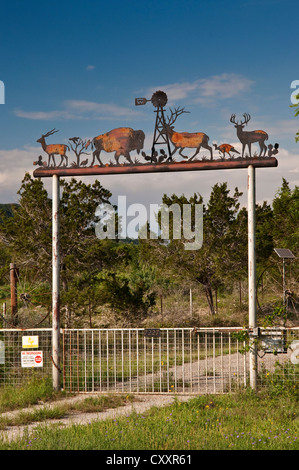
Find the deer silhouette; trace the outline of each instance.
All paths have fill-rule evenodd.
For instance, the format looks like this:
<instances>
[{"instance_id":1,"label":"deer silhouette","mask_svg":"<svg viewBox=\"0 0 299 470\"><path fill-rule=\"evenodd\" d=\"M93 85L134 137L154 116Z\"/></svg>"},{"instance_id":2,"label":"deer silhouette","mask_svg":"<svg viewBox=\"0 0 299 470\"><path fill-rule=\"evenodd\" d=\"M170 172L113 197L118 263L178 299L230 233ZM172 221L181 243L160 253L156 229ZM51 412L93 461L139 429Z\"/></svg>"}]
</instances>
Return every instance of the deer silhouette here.
<instances>
[{"instance_id":1,"label":"deer silhouette","mask_svg":"<svg viewBox=\"0 0 299 470\"><path fill-rule=\"evenodd\" d=\"M61 157L61 161L59 165L57 166L61 166L64 160L66 163L66 167L68 164L68 158L66 154L66 150L69 149L68 145L60 144L51 144L47 145L45 139L47 137L54 134L55 133L59 131L55 129L55 128L45 134L42 134L41 138L36 141L42 144L41 145L43 149L48 155L48 166L50 166L51 158L52 160L55 168L56 165L54 156L56 155L60 155Z\"/></svg>"},{"instance_id":2,"label":"deer silhouette","mask_svg":"<svg viewBox=\"0 0 299 470\"><path fill-rule=\"evenodd\" d=\"M251 118L250 115L245 113L244 115L244 121L236 122L235 118L235 114L231 115L230 122L234 124L237 130L237 135L239 139L242 144L242 156L243 158L246 145L248 146L249 154L251 158L251 143L259 143L260 148L260 152L259 157L262 156L263 150L265 156L267 148L264 142L268 139L268 135L265 131L261 130L247 131L242 131L246 124L247 125Z\"/></svg>"},{"instance_id":3,"label":"deer silhouette","mask_svg":"<svg viewBox=\"0 0 299 470\"><path fill-rule=\"evenodd\" d=\"M170 109L171 114L168 118L168 122L165 124L163 132L166 132L175 148L174 149L171 154L171 158L175 152L179 149L179 154L184 158L189 158L189 161L193 160L195 156L199 153L200 149L203 148L208 149L210 153L211 161L213 158L213 152L212 147L208 145L209 137L205 133L201 132L192 133L182 132L176 132L173 125L179 115L188 112L181 108L175 108L174 112ZM182 150L186 148L195 148L196 150L193 156L190 158L182 154Z\"/></svg>"}]
</instances>

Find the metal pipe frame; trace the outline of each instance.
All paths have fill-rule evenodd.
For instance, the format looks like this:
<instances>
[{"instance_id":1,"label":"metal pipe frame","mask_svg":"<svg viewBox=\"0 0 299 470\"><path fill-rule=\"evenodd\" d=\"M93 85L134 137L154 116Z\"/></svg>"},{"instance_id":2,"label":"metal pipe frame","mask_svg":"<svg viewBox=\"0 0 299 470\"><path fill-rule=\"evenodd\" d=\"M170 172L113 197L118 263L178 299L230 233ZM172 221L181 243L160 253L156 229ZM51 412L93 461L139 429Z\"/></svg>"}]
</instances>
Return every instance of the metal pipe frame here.
<instances>
[{"instance_id":1,"label":"metal pipe frame","mask_svg":"<svg viewBox=\"0 0 299 470\"><path fill-rule=\"evenodd\" d=\"M233 168L248 168L248 282L249 304L249 329L256 329L256 270L255 241L255 208L256 198L255 167L277 167L277 160L274 158L252 158L250 159L212 162L210 161L205 161L190 163L169 163L157 165L127 165L81 168L70 168L37 169L34 173L34 177L45 177L52 176L52 189L53 193L52 208L52 280L53 284L52 289L52 329L53 333L52 350L53 372L53 388L58 391L60 387L60 350L59 345L60 323L60 274L59 235L59 176L77 176L106 174L142 173L200 170L232 169ZM250 347L250 384L253 389L256 389L257 379L257 352L254 340L251 338Z\"/></svg>"},{"instance_id":2,"label":"metal pipe frame","mask_svg":"<svg viewBox=\"0 0 299 470\"><path fill-rule=\"evenodd\" d=\"M254 166L250 165L248 168L248 291L249 313L249 329L252 330L256 328L256 316L257 312L256 291L256 220L255 215L256 193L255 170ZM253 334L251 335L250 342L249 363L250 381L250 385L253 390L255 390L257 385L257 349Z\"/></svg>"},{"instance_id":3,"label":"metal pipe frame","mask_svg":"<svg viewBox=\"0 0 299 470\"><path fill-rule=\"evenodd\" d=\"M52 181L52 351L53 373L52 377L53 381L53 389L57 391L60 390L60 310L60 253L59 246L60 242L59 211L60 191L59 176L53 174Z\"/></svg>"},{"instance_id":4,"label":"metal pipe frame","mask_svg":"<svg viewBox=\"0 0 299 470\"><path fill-rule=\"evenodd\" d=\"M137 164L131 165L127 164L119 165L108 165L101 166L97 165L90 167L74 167L70 168L60 167L49 167L45 168L41 167L32 172L34 177L50 177L54 175L65 177L70 176L85 176L100 175L123 174L146 173L167 172L190 171L218 170L229 169L238 169L247 168L251 166L258 168L273 167L277 167L278 163L276 158L271 157L263 158L256 157L237 160L208 160L192 162L174 162L155 164Z\"/></svg>"}]
</instances>

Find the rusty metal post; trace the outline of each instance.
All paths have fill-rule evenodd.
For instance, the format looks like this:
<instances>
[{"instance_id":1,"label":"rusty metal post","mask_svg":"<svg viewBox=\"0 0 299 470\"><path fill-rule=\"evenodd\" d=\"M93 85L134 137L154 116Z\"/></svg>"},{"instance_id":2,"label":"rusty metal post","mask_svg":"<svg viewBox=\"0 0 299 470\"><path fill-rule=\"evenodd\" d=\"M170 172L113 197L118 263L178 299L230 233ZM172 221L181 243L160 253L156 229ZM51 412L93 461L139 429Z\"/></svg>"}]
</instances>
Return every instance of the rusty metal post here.
<instances>
[{"instance_id":1,"label":"rusty metal post","mask_svg":"<svg viewBox=\"0 0 299 470\"><path fill-rule=\"evenodd\" d=\"M18 309L17 302L17 277L16 264L12 263L10 263L10 281L11 311L11 320L12 324L16 326L17 324L17 313Z\"/></svg>"},{"instance_id":2,"label":"rusty metal post","mask_svg":"<svg viewBox=\"0 0 299 470\"><path fill-rule=\"evenodd\" d=\"M253 165L249 165L248 170L248 293L249 315L250 343L249 359L250 383L251 388L255 390L257 383L257 347L254 338L254 331L256 328L256 314L257 310L256 293L256 223L255 216L256 194L255 172L255 168Z\"/></svg>"},{"instance_id":3,"label":"rusty metal post","mask_svg":"<svg viewBox=\"0 0 299 470\"><path fill-rule=\"evenodd\" d=\"M52 181L52 358L53 366L52 370L53 388L55 391L60 390L60 256L59 247L60 243L59 216L59 207L60 193L59 176L53 174Z\"/></svg>"}]
</instances>

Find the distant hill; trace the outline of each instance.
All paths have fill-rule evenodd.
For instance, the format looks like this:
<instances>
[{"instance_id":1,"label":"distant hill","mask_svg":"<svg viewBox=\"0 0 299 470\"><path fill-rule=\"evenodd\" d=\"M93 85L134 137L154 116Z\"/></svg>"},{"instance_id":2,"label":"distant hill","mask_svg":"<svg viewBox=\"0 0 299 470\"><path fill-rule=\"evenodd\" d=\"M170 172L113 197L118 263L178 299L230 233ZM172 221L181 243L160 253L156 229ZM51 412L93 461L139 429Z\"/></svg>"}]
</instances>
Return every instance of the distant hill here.
<instances>
[{"instance_id":1,"label":"distant hill","mask_svg":"<svg viewBox=\"0 0 299 470\"><path fill-rule=\"evenodd\" d=\"M0 211L4 211L6 215L6 216L11 217L13 216L13 208L15 208L19 206L18 204L14 203L9 203L7 204L0 204Z\"/></svg>"}]
</instances>

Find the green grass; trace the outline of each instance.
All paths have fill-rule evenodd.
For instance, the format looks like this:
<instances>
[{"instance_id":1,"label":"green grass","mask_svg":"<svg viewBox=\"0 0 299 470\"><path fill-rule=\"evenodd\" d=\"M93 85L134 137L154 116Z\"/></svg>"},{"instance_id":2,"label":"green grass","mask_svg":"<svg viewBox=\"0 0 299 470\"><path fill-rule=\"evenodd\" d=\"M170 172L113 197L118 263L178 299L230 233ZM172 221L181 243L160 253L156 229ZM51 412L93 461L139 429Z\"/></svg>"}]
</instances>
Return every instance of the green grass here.
<instances>
[{"instance_id":1,"label":"green grass","mask_svg":"<svg viewBox=\"0 0 299 470\"><path fill-rule=\"evenodd\" d=\"M101 422L92 422L87 425L75 425L62 429L57 426L41 425L32 434L11 443L0 443L0 450L26 449L39 450L195 450L203 449L208 450L299 450L299 412L298 397L290 395L271 396L267 393L256 394L250 391L244 391L236 394L197 397L185 403L177 401L172 405L164 408L153 408L144 414L134 414L116 419L111 419Z\"/></svg>"},{"instance_id":2,"label":"green grass","mask_svg":"<svg viewBox=\"0 0 299 470\"><path fill-rule=\"evenodd\" d=\"M37 422L42 422L46 420L56 419L60 419L66 416L67 409L64 406L60 407L58 406L53 408L47 407L42 408L34 411L22 411L12 418L0 417L0 430L5 430L12 426L22 426L30 424Z\"/></svg>"},{"instance_id":3,"label":"green grass","mask_svg":"<svg viewBox=\"0 0 299 470\"><path fill-rule=\"evenodd\" d=\"M23 408L43 402L58 399L66 395L62 392L57 393L53 391L51 378L42 380L38 379L29 380L23 385L18 387L12 386L6 386L2 389L0 389L0 412L2 413L6 411L14 410L19 408Z\"/></svg>"},{"instance_id":4,"label":"green grass","mask_svg":"<svg viewBox=\"0 0 299 470\"><path fill-rule=\"evenodd\" d=\"M65 403L50 407L48 403L42 408L28 410L24 411L22 410L13 417L0 417L0 430L4 430L13 426L22 426L38 422L55 419L61 419L75 413L87 413L102 412L109 408L116 408L137 400L133 395L114 395L101 395L97 397L88 397L82 401Z\"/></svg>"}]
</instances>

